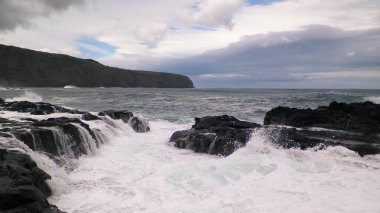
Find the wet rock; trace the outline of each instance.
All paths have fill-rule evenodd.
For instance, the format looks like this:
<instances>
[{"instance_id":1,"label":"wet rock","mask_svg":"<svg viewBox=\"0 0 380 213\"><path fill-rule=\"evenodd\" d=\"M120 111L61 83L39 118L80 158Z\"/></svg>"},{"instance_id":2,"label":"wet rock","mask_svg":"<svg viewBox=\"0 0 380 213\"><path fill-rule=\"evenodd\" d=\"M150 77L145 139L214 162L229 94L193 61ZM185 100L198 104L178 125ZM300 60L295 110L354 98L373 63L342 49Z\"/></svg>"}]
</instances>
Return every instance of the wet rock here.
<instances>
[{"instance_id":1,"label":"wet rock","mask_svg":"<svg viewBox=\"0 0 380 213\"><path fill-rule=\"evenodd\" d=\"M99 113L99 116L108 116L113 119L117 120L121 119L122 120L126 123L128 123L130 118L132 118L134 116L132 112L127 111L123 110L124 111L106 110L108 111L103 111Z\"/></svg>"},{"instance_id":2,"label":"wet rock","mask_svg":"<svg viewBox=\"0 0 380 213\"><path fill-rule=\"evenodd\" d=\"M98 120L100 119L99 117L87 112L83 114L81 118L82 119L88 121Z\"/></svg>"},{"instance_id":3,"label":"wet rock","mask_svg":"<svg viewBox=\"0 0 380 213\"><path fill-rule=\"evenodd\" d=\"M99 113L99 116L108 116L113 119L117 120L121 120L125 123L127 123L131 126L134 131L142 133L150 130L149 123L145 120L134 116L132 112L127 111L123 110L124 111L106 110L108 111L103 111Z\"/></svg>"},{"instance_id":4,"label":"wet rock","mask_svg":"<svg viewBox=\"0 0 380 213\"><path fill-rule=\"evenodd\" d=\"M224 115L222 116L209 116L201 118L195 118L195 123L191 129L173 133L169 141L179 148L184 149L190 149L196 152L207 153L213 155L227 156L231 154L236 150L246 145L250 138L251 133L257 128L259 128L261 125L254 123L239 120L231 116Z\"/></svg>"},{"instance_id":5,"label":"wet rock","mask_svg":"<svg viewBox=\"0 0 380 213\"><path fill-rule=\"evenodd\" d=\"M343 146L358 153L361 156L380 153L380 105L369 102L347 104L343 103L332 102L327 106L321 106L316 109L301 109L285 107L278 107L271 110L267 113L264 120L264 124L279 125L284 125L296 127L300 127L303 129L287 128L273 128L278 130L270 132L275 136L277 131L277 138L273 140L275 142L286 148L298 147L302 149L306 148L313 147L319 144L323 144L323 146ZM309 127L325 128L317 131Z\"/></svg>"},{"instance_id":6,"label":"wet rock","mask_svg":"<svg viewBox=\"0 0 380 213\"><path fill-rule=\"evenodd\" d=\"M135 130L133 131L139 132L141 133L150 131L149 123L145 120L137 117L132 117L129 122L130 126Z\"/></svg>"},{"instance_id":7,"label":"wet rock","mask_svg":"<svg viewBox=\"0 0 380 213\"><path fill-rule=\"evenodd\" d=\"M51 195L51 188L47 185L46 180L51 178L49 175L37 167L36 163L27 155L17 151L11 151L3 149L0 149L0 212L7 212L33 213L44 212L48 213L61 212L56 207L49 204L46 197Z\"/></svg>"},{"instance_id":8,"label":"wet rock","mask_svg":"<svg viewBox=\"0 0 380 213\"><path fill-rule=\"evenodd\" d=\"M358 133L343 131L322 130L304 129L298 129L294 128L271 126L273 127L265 127L265 132L270 141L278 145L283 148L298 148L303 150L310 148L323 149L330 146L342 146L356 152L361 156L380 153L380 138L375 135L365 135Z\"/></svg>"},{"instance_id":9,"label":"wet rock","mask_svg":"<svg viewBox=\"0 0 380 213\"><path fill-rule=\"evenodd\" d=\"M278 107L271 110L267 113L264 119L264 124L267 125L271 124L292 126L297 127L318 127L330 129L355 131L364 133L373 134L380 133L380 105L369 102L347 104L343 103L332 102L329 106L322 106L316 109L301 109L285 107Z\"/></svg>"},{"instance_id":10,"label":"wet rock","mask_svg":"<svg viewBox=\"0 0 380 213\"><path fill-rule=\"evenodd\" d=\"M3 105L4 109L10 111L15 111L19 112L30 113L34 115L43 115L61 112L63 113L80 114L81 112L74 110L69 109L59 106L48 103L38 102L37 103L25 101L16 101L14 102L5 102Z\"/></svg>"}]
</instances>

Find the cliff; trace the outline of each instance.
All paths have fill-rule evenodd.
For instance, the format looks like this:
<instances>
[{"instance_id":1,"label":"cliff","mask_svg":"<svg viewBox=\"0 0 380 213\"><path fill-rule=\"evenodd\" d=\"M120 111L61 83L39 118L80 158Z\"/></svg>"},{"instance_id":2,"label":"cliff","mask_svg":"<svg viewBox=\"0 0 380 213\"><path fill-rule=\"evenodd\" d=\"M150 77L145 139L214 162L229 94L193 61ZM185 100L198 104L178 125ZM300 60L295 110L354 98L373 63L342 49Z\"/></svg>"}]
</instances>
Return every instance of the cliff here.
<instances>
[{"instance_id":1,"label":"cliff","mask_svg":"<svg viewBox=\"0 0 380 213\"><path fill-rule=\"evenodd\" d=\"M186 76L176 74L156 72L129 70L111 67L103 65L96 61L89 59L82 59L60 54L54 54L36 51L10 46L0 45L0 86L7 87L62 87L68 85L73 85L81 87L143 87L166 88L193 88L193 82Z\"/></svg>"}]
</instances>

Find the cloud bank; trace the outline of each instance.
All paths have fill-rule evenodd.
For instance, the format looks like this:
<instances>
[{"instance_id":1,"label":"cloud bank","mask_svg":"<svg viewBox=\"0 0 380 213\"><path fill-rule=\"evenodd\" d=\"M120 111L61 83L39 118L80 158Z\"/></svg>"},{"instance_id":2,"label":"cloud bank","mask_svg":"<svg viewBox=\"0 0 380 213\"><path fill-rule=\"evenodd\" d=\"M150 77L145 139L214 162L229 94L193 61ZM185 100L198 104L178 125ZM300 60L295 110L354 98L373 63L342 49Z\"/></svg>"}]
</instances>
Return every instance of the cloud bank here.
<instances>
[{"instance_id":1,"label":"cloud bank","mask_svg":"<svg viewBox=\"0 0 380 213\"><path fill-rule=\"evenodd\" d=\"M380 0L341 0L337 1L315 0L144 0L111 0L107 1L91 0L0 0L0 43L56 53L62 53L84 58L93 58L105 64L122 68L166 71L190 75L197 86L208 87L359 87L380 88L377 75L361 75L352 73L379 72L379 52Z\"/></svg>"},{"instance_id":2,"label":"cloud bank","mask_svg":"<svg viewBox=\"0 0 380 213\"><path fill-rule=\"evenodd\" d=\"M53 13L65 10L74 5L79 5L84 2L81 0L0 0L0 31L11 30L15 29L19 26L30 26L32 18L40 16L47 16Z\"/></svg>"},{"instance_id":3,"label":"cloud bank","mask_svg":"<svg viewBox=\"0 0 380 213\"><path fill-rule=\"evenodd\" d=\"M197 81L199 86L206 87L217 87L235 82L237 78L241 79L246 87L262 86L269 83L278 82L288 82L288 87L294 86L290 82L308 82L310 86L318 87L317 82L312 80L333 79L337 80L346 78L353 79L371 79L376 78L380 81L380 29L348 31L330 27L317 25L319 26L308 26L299 31L279 32L260 35L246 36L240 41L232 44L225 48L207 52L203 54L178 60L158 61L151 66L162 70L175 71L192 76Z\"/></svg>"}]
</instances>

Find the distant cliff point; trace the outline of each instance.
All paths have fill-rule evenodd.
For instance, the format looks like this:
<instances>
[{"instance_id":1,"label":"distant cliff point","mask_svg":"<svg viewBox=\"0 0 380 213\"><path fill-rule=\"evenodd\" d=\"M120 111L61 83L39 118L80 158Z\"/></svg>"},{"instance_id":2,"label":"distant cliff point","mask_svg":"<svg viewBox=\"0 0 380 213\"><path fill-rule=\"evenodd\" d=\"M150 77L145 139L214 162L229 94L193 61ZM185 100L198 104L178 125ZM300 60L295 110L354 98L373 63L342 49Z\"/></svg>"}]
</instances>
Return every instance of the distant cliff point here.
<instances>
[{"instance_id":1,"label":"distant cliff point","mask_svg":"<svg viewBox=\"0 0 380 213\"><path fill-rule=\"evenodd\" d=\"M63 87L67 85L74 85L80 87L139 87L162 88L193 88L193 82L186 76L176 74L146 71L129 70L111 67L103 65L96 61L89 59L82 59L60 54L54 54L36 51L10 46L0 45L0 86L5 87Z\"/></svg>"}]
</instances>

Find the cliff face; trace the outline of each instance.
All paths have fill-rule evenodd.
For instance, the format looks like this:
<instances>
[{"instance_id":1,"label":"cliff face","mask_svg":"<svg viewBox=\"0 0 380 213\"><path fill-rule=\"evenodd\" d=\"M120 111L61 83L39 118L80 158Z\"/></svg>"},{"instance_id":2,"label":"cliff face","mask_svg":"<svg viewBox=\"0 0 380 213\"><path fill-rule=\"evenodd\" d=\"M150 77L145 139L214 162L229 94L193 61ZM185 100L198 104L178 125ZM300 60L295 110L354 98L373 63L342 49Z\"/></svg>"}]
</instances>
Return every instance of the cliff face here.
<instances>
[{"instance_id":1,"label":"cliff face","mask_svg":"<svg viewBox=\"0 0 380 213\"><path fill-rule=\"evenodd\" d=\"M176 74L155 72L128 70L105 66L93 60L87 59L82 59L60 54L53 54L14 47L12 46L0 45L0 86L7 87L62 87L68 85L73 85L81 87L146 87L169 88L193 88L193 83L188 77Z\"/></svg>"}]
</instances>

